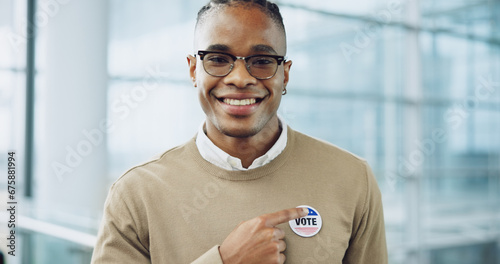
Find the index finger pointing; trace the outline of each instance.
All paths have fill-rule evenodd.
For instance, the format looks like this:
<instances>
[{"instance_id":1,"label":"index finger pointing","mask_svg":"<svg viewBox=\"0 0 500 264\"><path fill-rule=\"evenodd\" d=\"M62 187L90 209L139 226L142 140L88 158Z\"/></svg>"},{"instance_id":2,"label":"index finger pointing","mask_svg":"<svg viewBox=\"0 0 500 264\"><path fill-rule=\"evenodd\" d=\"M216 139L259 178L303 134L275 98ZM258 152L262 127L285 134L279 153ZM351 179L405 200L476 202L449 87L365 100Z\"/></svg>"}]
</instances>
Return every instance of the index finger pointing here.
<instances>
[{"instance_id":1,"label":"index finger pointing","mask_svg":"<svg viewBox=\"0 0 500 264\"><path fill-rule=\"evenodd\" d=\"M267 219L266 224L273 227L280 224L285 223L294 219L306 216L309 212L308 208L289 208L291 209L287 209L280 211L276 212L265 215L266 219Z\"/></svg>"}]
</instances>

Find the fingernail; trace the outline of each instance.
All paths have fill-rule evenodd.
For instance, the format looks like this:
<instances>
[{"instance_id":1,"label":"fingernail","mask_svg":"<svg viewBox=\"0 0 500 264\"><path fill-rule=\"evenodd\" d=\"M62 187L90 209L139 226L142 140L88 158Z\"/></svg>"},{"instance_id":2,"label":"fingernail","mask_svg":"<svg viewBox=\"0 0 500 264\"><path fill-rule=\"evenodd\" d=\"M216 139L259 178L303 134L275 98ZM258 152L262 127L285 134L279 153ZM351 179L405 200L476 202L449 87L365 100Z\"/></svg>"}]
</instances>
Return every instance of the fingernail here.
<instances>
[{"instance_id":1,"label":"fingernail","mask_svg":"<svg viewBox=\"0 0 500 264\"><path fill-rule=\"evenodd\" d=\"M309 211L309 209L307 208L301 208L303 209L302 212L303 217L304 216L308 215Z\"/></svg>"}]
</instances>

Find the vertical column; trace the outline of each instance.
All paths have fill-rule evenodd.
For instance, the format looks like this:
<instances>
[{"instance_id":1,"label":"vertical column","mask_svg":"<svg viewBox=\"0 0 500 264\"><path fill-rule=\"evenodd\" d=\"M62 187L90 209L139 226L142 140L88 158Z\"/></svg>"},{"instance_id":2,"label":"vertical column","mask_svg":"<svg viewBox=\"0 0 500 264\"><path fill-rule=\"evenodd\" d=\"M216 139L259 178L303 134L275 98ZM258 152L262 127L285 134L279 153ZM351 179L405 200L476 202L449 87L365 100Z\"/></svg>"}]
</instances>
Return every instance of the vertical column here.
<instances>
[{"instance_id":1,"label":"vertical column","mask_svg":"<svg viewBox=\"0 0 500 264\"><path fill-rule=\"evenodd\" d=\"M27 18L28 24L26 28L26 36L32 36L26 39L26 73L25 118L25 128L24 159L25 165L24 167L25 197L32 197L33 193L32 189L33 177L33 171L32 167L33 163L34 149L33 135L34 129L34 104L35 82L35 43L36 27L29 26L35 24L36 0L27 0Z\"/></svg>"},{"instance_id":2,"label":"vertical column","mask_svg":"<svg viewBox=\"0 0 500 264\"><path fill-rule=\"evenodd\" d=\"M422 120L421 116L422 82L421 64L419 44L419 30L409 30L406 37L405 54L406 59L405 64L404 95L410 102L404 112L404 121L403 125L404 129L403 154L405 158L410 164L413 169L411 175L406 183L407 193L407 210L406 215L408 220L407 233L407 237L410 242L410 250L407 263L412 264L423 264L420 253L421 235L421 195L420 186L422 174L422 166L425 158L422 153L418 151L415 142L422 138ZM407 2L406 12L406 23L416 28L420 25L420 8L418 0L411 0Z\"/></svg>"},{"instance_id":3,"label":"vertical column","mask_svg":"<svg viewBox=\"0 0 500 264\"><path fill-rule=\"evenodd\" d=\"M107 70L108 20L108 0L46 0L39 3L38 19L46 18L46 24L40 24L43 34L39 49L41 82L37 92L37 131L35 140L37 151L35 192L36 218L54 223L72 226L94 226L101 213L107 189L106 112L108 75Z\"/></svg>"}]
</instances>

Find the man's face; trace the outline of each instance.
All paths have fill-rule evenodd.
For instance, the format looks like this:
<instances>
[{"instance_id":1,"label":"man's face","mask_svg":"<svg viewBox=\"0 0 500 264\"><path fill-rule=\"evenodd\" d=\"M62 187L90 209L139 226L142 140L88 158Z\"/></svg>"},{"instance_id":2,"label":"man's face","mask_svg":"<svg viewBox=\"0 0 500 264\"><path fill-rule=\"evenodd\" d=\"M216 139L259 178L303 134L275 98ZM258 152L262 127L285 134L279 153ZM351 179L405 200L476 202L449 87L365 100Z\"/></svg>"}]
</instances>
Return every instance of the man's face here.
<instances>
[{"instance_id":1,"label":"man's face","mask_svg":"<svg viewBox=\"0 0 500 264\"><path fill-rule=\"evenodd\" d=\"M283 63L279 66L276 74L271 79L260 80L250 75L246 68L244 60L236 60L233 69L226 77L214 77L205 72L201 59L189 56L188 60L190 64L190 72L194 85L198 87L201 106L207 117L207 129L214 128L221 135L240 138L253 136L277 124L277 112L281 99L282 93L288 81L288 77L291 61ZM220 51L243 57L258 54L285 55L286 51L285 37L283 31L264 13L256 7L229 6L207 16L205 21L198 27L195 37L195 50L201 50ZM242 103L250 105L237 105Z\"/></svg>"}]
</instances>

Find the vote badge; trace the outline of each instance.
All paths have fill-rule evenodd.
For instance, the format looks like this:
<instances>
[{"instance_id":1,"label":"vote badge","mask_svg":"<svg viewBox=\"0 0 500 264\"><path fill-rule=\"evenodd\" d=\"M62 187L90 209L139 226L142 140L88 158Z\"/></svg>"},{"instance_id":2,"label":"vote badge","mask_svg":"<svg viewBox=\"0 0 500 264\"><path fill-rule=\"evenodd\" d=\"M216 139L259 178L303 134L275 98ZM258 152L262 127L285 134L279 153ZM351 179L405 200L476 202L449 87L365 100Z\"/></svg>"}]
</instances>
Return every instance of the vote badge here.
<instances>
[{"instance_id":1,"label":"vote badge","mask_svg":"<svg viewBox=\"0 0 500 264\"><path fill-rule=\"evenodd\" d=\"M305 205L301 205L296 208L308 208L309 212L307 216L289 221L289 225L292 230L298 235L302 237L311 237L317 234L320 230L322 226L322 220L320 215L318 211L312 207Z\"/></svg>"}]
</instances>

